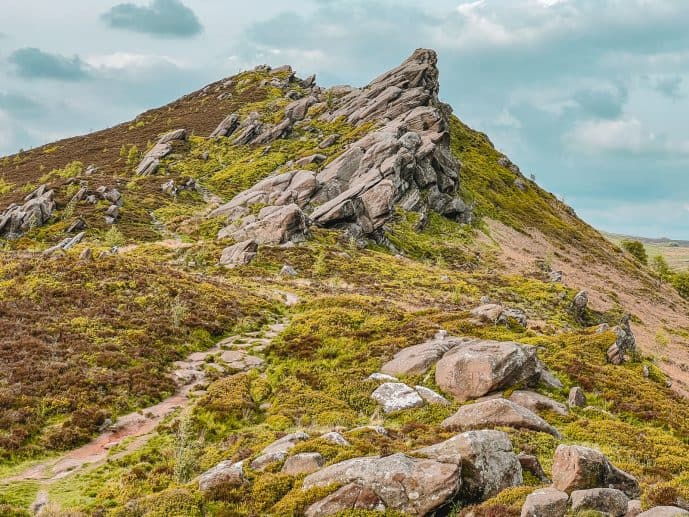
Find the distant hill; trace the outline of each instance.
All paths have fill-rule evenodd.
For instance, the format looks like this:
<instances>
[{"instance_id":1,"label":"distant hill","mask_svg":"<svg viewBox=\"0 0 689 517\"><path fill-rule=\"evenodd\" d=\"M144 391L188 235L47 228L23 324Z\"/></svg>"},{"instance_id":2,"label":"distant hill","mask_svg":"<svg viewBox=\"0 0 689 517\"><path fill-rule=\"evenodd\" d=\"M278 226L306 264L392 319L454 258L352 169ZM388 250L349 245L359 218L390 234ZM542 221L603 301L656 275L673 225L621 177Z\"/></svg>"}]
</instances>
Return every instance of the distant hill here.
<instances>
[{"instance_id":1,"label":"distant hill","mask_svg":"<svg viewBox=\"0 0 689 517\"><path fill-rule=\"evenodd\" d=\"M643 243L650 258L651 257L658 255L664 256L672 268L679 270L689 268L689 240L674 240L663 237L661 238L652 238L632 236L603 232L604 236L616 245L620 245L623 240L636 240Z\"/></svg>"}]
</instances>

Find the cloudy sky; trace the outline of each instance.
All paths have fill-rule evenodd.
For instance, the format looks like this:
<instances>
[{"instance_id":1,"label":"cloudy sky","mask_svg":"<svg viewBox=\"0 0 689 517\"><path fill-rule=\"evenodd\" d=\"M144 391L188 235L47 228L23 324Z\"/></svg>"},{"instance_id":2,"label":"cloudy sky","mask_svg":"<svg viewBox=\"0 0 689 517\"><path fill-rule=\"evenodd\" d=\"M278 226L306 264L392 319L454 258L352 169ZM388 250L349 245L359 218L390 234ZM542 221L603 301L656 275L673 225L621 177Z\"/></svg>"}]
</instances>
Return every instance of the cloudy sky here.
<instances>
[{"instance_id":1,"label":"cloudy sky","mask_svg":"<svg viewBox=\"0 0 689 517\"><path fill-rule=\"evenodd\" d=\"M689 2L685 0L360 0L255 0L251 2L216 0L63 0L2 0L0 23L0 155L112 125L218 79L260 63L293 65L302 77L316 72L320 84L364 84L376 74L399 63L417 47L433 47L440 53L441 95L466 123L489 134L494 143L540 183L572 205L581 216L601 229L632 234L689 239Z\"/></svg>"}]
</instances>

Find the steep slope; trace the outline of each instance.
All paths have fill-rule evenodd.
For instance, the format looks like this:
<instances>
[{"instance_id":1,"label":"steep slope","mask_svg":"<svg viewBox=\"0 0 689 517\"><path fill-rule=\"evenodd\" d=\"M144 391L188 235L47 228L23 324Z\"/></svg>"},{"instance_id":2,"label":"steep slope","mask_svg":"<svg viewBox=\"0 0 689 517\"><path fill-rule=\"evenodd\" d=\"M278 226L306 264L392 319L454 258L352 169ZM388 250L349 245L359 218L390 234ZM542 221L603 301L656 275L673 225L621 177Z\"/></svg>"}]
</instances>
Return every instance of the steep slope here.
<instances>
[{"instance_id":1,"label":"steep slope","mask_svg":"<svg viewBox=\"0 0 689 517\"><path fill-rule=\"evenodd\" d=\"M605 479L647 505L687 505L689 409L673 389L685 390L687 304L582 220L568 207L528 179L482 135L465 126L439 98L435 52L419 49L399 66L362 88L319 88L313 78L298 79L289 67L260 67L219 82L114 128L0 159L0 232L4 231L0 285L0 453L0 506L7 515L20 515L31 505L92 515L319 515L338 507L363 515L383 508L388 514L518 515L528 493L562 477L555 450L561 442L597 447L611 459ZM401 370L399 356L424 343L423 362ZM480 413L479 392L503 398L497 414ZM447 448L472 439L462 470ZM627 312L632 313L637 349L625 325L609 330ZM573 387L580 387L588 400L581 405L564 406ZM611 345L628 354L622 365L608 361ZM470 424L479 432L443 443ZM576 292L587 289L589 306L574 304ZM141 420L126 414L145 407ZM374 375L381 370L401 382Z\"/></svg>"}]
</instances>

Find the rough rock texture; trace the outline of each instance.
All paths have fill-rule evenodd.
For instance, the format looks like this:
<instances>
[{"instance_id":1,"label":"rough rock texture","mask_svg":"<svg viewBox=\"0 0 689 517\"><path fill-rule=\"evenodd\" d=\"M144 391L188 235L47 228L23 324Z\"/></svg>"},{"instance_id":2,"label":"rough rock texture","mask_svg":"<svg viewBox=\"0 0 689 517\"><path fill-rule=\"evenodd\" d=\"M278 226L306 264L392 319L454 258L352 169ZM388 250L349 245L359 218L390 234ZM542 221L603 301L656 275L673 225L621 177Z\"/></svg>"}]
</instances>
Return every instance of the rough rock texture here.
<instances>
[{"instance_id":1,"label":"rough rock texture","mask_svg":"<svg viewBox=\"0 0 689 517\"><path fill-rule=\"evenodd\" d=\"M381 499L372 489L353 483L349 483L334 492L325 498L315 503L308 508L305 513L305 517L323 517L331 515L347 510L366 510L384 512L386 508Z\"/></svg>"},{"instance_id":2,"label":"rough rock texture","mask_svg":"<svg viewBox=\"0 0 689 517\"><path fill-rule=\"evenodd\" d=\"M222 136L226 137L231 135L239 126L239 115L236 113L232 113L222 120L215 130L211 133L210 138L216 138Z\"/></svg>"},{"instance_id":3,"label":"rough rock texture","mask_svg":"<svg viewBox=\"0 0 689 517\"><path fill-rule=\"evenodd\" d=\"M257 215L251 215L243 219L239 226L230 225L219 231L218 238L225 238L229 237L238 240L253 240L260 245L269 243L278 244L296 240L303 240L306 234L306 221L303 213L295 203L282 206L267 206L261 209Z\"/></svg>"},{"instance_id":4,"label":"rough rock texture","mask_svg":"<svg viewBox=\"0 0 689 517\"><path fill-rule=\"evenodd\" d=\"M635 478L617 468L600 452L583 446L561 444L557 447L553 460L552 474L554 487L569 493L575 490L583 490L593 488L615 488L622 491L630 498L637 498L640 494L639 484Z\"/></svg>"},{"instance_id":5,"label":"rough rock texture","mask_svg":"<svg viewBox=\"0 0 689 517\"><path fill-rule=\"evenodd\" d=\"M54 200L54 190L47 190L46 185L42 185L25 197L24 204L20 205L12 204L0 214L0 236L8 238L16 238L20 236L31 228L41 226L49 220L56 207Z\"/></svg>"},{"instance_id":6,"label":"rough rock texture","mask_svg":"<svg viewBox=\"0 0 689 517\"><path fill-rule=\"evenodd\" d=\"M606 488L595 488L584 490L576 490L571 493L571 501L572 511L577 512L588 510L596 511L616 517L623 517L627 512L629 499L621 490Z\"/></svg>"},{"instance_id":7,"label":"rough rock texture","mask_svg":"<svg viewBox=\"0 0 689 517\"><path fill-rule=\"evenodd\" d=\"M467 431L442 442L413 452L416 454L442 462L461 464L462 478L462 485L458 495L461 500L469 502L485 500L496 495L506 488L523 484L522 470L517 455L513 452L511 442L508 435L502 431L492 430Z\"/></svg>"},{"instance_id":8,"label":"rough rock texture","mask_svg":"<svg viewBox=\"0 0 689 517\"><path fill-rule=\"evenodd\" d=\"M239 265L244 265L250 262L257 253L258 245L254 240L250 239L238 243L228 247L223 250L220 261L220 264L229 268L233 268Z\"/></svg>"},{"instance_id":9,"label":"rough rock texture","mask_svg":"<svg viewBox=\"0 0 689 517\"><path fill-rule=\"evenodd\" d=\"M569 496L565 492L552 488L544 488L535 491L528 495L522 508L521 513L521 517L563 517L566 515Z\"/></svg>"},{"instance_id":10,"label":"rough rock texture","mask_svg":"<svg viewBox=\"0 0 689 517\"><path fill-rule=\"evenodd\" d=\"M568 411L567 406L541 394L529 391L521 390L517 390L510 395L509 400L518 404L530 410L535 412L543 410L552 411L561 415L567 415Z\"/></svg>"},{"instance_id":11,"label":"rough rock texture","mask_svg":"<svg viewBox=\"0 0 689 517\"><path fill-rule=\"evenodd\" d=\"M170 154L173 149L173 142L185 141L188 135L186 129L179 129L167 133L161 136L155 145L148 151L135 170L136 174L144 176L154 174L160 166L160 160Z\"/></svg>"},{"instance_id":12,"label":"rough rock texture","mask_svg":"<svg viewBox=\"0 0 689 517\"><path fill-rule=\"evenodd\" d=\"M636 517L642 513L642 504L641 500L637 499L633 499L628 501L627 512L624 517Z\"/></svg>"},{"instance_id":13,"label":"rough rock texture","mask_svg":"<svg viewBox=\"0 0 689 517\"><path fill-rule=\"evenodd\" d=\"M203 493L208 493L223 487L232 487L241 485L244 481L243 462L234 463L230 461L223 461L218 464L201 475L198 480L199 490Z\"/></svg>"},{"instance_id":14,"label":"rough rock texture","mask_svg":"<svg viewBox=\"0 0 689 517\"><path fill-rule=\"evenodd\" d=\"M520 383L535 384L539 381L538 365L535 348L521 345L513 342L505 342L476 340L453 348L440 359L436 366L435 378L437 385L461 402L480 397L494 391L507 388Z\"/></svg>"},{"instance_id":15,"label":"rough rock texture","mask_svg":"<svg viewBox=\"0 0 689 517\"><path fill-rule=\"evenodd\" d=\"M265 448L257 458L252 461L250 465L253 470L262 470L268 465L283 460L286 456L288 451L294 447L299 441L309 440L309 435L303 432L296 432L285 436L277 440Z\"/></svg>"},{"instance_id":16,"label":"rough rock texture","mask_svg":"<svg viewBox=\"0 0 689 517\"><path fill-rule=\"evenodd\" d=\"M535 477L544 483L550 483L551 481L547 476L544 471L537 457L536 456L524 453L520 453L518 456L519 461L523 471L529 472Z\"/></svg>"},{"instance_id":17,"label":"rough rock texture","mask_svg":"<svg viewBox=\"0 0 689 517\"><path fill-rule=\"evenodd\" d=\"M401 453L397 453L386 457L364 457L352 459L329 466L306 477L303 482L303 488L323 487L337 483L346 484L353 483L371 490L380 498L386 508L418 515L424 515L445 504L458 492L461 484L459 463L447 463L429 459L413 458Z\"/></svg>"},{"instance_id":18,"label":"rough rock texture","mask_svg":"<svg viewBox=\"0 0 689 517\"><path fill-rule=\"evenodd\" d=\"M226 363L227 367L233 370L240 371L246 371L253 368L257 368L262 366L264 362L261 358L251 355L245 350L229 350L223 352L220 356L221 360Z\"/></svg>"},{"instance_id":19,"label":"rough rock texture","mask_svg":"<svg viewBox=\"0 0 689 517\"><path fill-rule=\"evenodd\" d=\"M639 514L638 513L638 517L676 517L689 516L689 512L681 508L672 506L658 506L660 507L655 507L648 510Z\"/></svg>"},{"instance_id":20,"label":"rough rock texture","mask_svg":"<svg viewBox=\"0 0 689 517\"><path fill-rule=\"evenodd\" d=\"M498 398L463 406L453 415L444 420L441 424L443 428L451 430L468 430L504 426L519 429L528 429L548 433L559 439L560 435L558 431L539 416L524 407L502 398Z\"/></svg>"},{"instance_id":21,"label":"rough rock texture","mask_svg":"<svg viewBox=\"0 0 689 517\"><path fill-rule=\"evenodd\" d=\"M337 432L333 431L324 434L320 436L320 438L334 445L349 446L351 445L350 442L339 433Z\"/></svg>"},{"instance_id":22,"label":"rough rock texture","mask_svg":"<svg viewBox=\"0 0 689 517\"><path fill-rule=\"evenodd\" d=\"M613 329L616 335L616 341L611 345L607 351L607 356L610 363L618 365L624 363L626 354L633 353L636 348L636 341L630 323L630 315L627 314L623 317L618 326Z\"/></svg>"},{"instance_id":23,"label":"rough rock texture","mask_svg":"<svg viewBox=\"0 0 689 517\"><path fill-rule=\"evenodd\" d=\"M574 298L572 304L572 310L576 318L580 321L584 321L585 317L585 313L588 303L588 294L586 290L578 292Z\"/></svg>"},{"instance_id":24,"label":"rough rock texture","mask_svg":"<svg viewBox=\"0 0 689 517\"><path fill-rule=\"evenodd\" d=\"M281 472L289 475L310 474L322 468L325 463L325 460L321 454L317 452L305 452L287 458L282 468Z\"/></svg>"},{"instance_id":25,"label":"rough rock texture","mask_svg":"<svg viewBox=\"0 0 689 517\"><path fill-rule=\"evenodd\" d=\"M382 384L372 393L371 397L383 407L383 412L388 413L422 406L425 404L424 400L417 391L403 383L386 382Z\"/></svg>"},{"instance_id":26,"label":"rough rock texture","mask_svg":"<svg viewBox=\"0 0 689 517\"><path fill-rule=\"evenodd\" d=\"M568 405L571 407L585 407L587 402L587 401L582 389L579 387L572 387L569 392L568 399Z\"/></svg>"},{"instance_id":27,"label":"rough rock texture","mask_svg":"<svg viewBox=\"0 0 689 517\"><path fill-rule=\"evenodd\" d=\"M425 211L431 209L451 218L466 222L470 221L471 211L456 194L458 190L460 165L450 151L448 124L450 108L438 100L438 82L437 57L434 51L420 49L398 67L381 76L362 89L342 89L340 97L329 95L313 85L310 95L295 100L286 107L284 120L276 124L264 124L257 113L252 113L232 130L234 144L264 144L288 134L295 122L305 119L311 106L329 100L332 108L319 116L328 122L343 116L350 124L358 125L369 122L383 125L348 146L345 151L316 174L298 170L276 173L218 208L210 215L227 217L228 226L218 237L253 238L259 243L281 243L292 239L288 231L267 238L256 235L256 228L267 226L264 220L275 213L275 208L290 204L299 210L297 235L305 235L308 224L345 229L354 238L374 237L393 214L396 205L408 210ZM297 161L295 165L321 162L325 156L313 155ZM218 135L238 122L228 116L218 127ZM256 215L251 215L251 207L257 204L268 205ZM323 141L324 148L336 142L334 137Z\"/></svg>"},{"instance_id":28,"label":"rough rock texture","mask_svg":"<svg viewBox=\"0 0 689 517\"><path fill-rule=\"evenodd\" d=\"M503 312L503 308L500 304L488 303L472 309L471 314L474 318L480 322L485 323L497 323L499 319Z\"/></svg>"},{"instance_id":29,"label":"rough rock texture","mask_svg":"<svg viewBox=\"0 0 689 517\"><path fill-rule=\"evenodd\" d=\"M448 400L436 392L426 387L417 385L413 387L416 391L426 403L431 404L445 405L446 406L451 404Z\"/></svg>"},{"instance_id":30,"label":"rough rock texture","mask_svg":"<svg viewBox=\"0 0 689 517\"><path fill-rule=\"evenodd\" d=\"M447 352L459 344L466 343L473 340L449 337L443 332L439 332L430 340L420 344L405 348L399 352L389 361L382 366L381 371L386 374L393 375L410 375L423 374Z\"/></svg>"}]
</instances>

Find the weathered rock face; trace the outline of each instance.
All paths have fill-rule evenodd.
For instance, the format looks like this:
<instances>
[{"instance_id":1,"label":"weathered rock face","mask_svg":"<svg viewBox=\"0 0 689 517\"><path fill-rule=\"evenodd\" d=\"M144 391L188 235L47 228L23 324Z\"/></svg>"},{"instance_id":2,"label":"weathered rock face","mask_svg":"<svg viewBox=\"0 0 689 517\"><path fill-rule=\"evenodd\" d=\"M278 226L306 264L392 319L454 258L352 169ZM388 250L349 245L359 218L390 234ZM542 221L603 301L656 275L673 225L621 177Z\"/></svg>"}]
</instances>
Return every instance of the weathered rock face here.
<instances>
[{"instance_id":1,"label":"weathered rock face","mask_svg":"<svg viewBox=\"0 0 689 517\"><path fill-rule=\"evenodd\" d=\"M619 490L607 488L593 488L595 489L578 490L571 492L571 499L572 511L577 512L581 512L586 510L597 511L615 517L623 517L627 512L629 499L624 493Z\"/></svg>"},{"instance_id":2,"label":"weathered rock face","mask_svg":"<svg viewBox=\"0 0 689 517\"><path fill-rule=\"evenodd\" d=\"M570 388L568 399L568 405L571 407L585 407L587 403L586 397L581 388L577 386Z\"/></svg>"},{"instance_id":3,"label":"weathered rock face","mask_svg":"<svg viewBox=\"0 0 689 517\"><path fill-rule=\"evenodd\" d=\"M615 343L611 345L607 351L607 356L610 363L618 365L624 363L626 354L634 352L636 347L636 340L631 328L629 315L625 315L618 326L613 329L616 335L616 339Z\"/></svg>"},{"instance_id":4,"label":"weathered rock face","mask_svg":"<svg viewBox=\"0 0 689 517\"><path fill-rule=\"evenodd\" d=\"M362 89L343 89L337 97L312 85L310 94L295 100L286 107L284 119L276 124L264 124L255 112L240 122L230 115L221 122L212 136L232 134L234 144L264 144L288 134L295 123L306 118L311 106L329 101L333 108L320 115L321 120L331 121L343 116L351 124L358 125L369 122L380 124L379 128L353 143L337 158L316 174L305 171L293 170L271 176L217 209L210 215L227 217L229 226L218 236L238 239L253 238L254 227L264 225L263 220L274 212L274 208L292 204L302 210L300 230L297 234L303 236L309 224L341 228L357 239L374 236L393 214L396 205L408 210L424 211L431 209L451 218L466 222L470 220L470 210L457 196L460 165L450 151L448 126L449 108L438 100L438 82L437 57L432 50L418 50L398 67L381 76ZM295 167L321 162L326 156L312 155L296 161ZM252 205L268 205L257 215L250 215ZM293 239L291 235L283 235L281 240L267 239L262 242L278 243ZM334 136L323 141L323 148L333 145L338 139Z\"/></svg>"},{"instance_id":5,"label":"weathered rock face","mask_svg":"<svg viewBox=\"0 0 689 517\"><path fill-rule=\"evenodd\" d=\"M553 488L544 488L535 491L528 495L521 511L521 517L564 517L566 514L569 497L567 493L561 491Z\"/></svg>"},{"instance_id":6,"label":"weathered rock face","mask_svg":"<svg viewBox=\"0 0 689 517\"><path fill-rule=\"evenodd\" d=\"M53 199L54 194L54 190L47 190L46 185L41 186L25 197L24 205L10 205L4 212L0 213L0 236L11 238L16 238L20 236L31 228L41 226L49 220L56 207L55 203Z\"/></svg>"},{"instance_id":7,"label":"weathered rock face","mask_svg":"<svg viewBox=\"0 0 689 517\"><path fill-rule=\"evenodd\" d=\"M304 215L297 205L293 204L282 206L266 206L255 216L251 215L242 220L239 226L231 225L221 230L218 236L220 238L230 237L241 241L252 240L259 244L278 244L296 240L303 240L306 234L306 221Z\"/></svg>"},{"instance_id":8,"label":"weathered rock face","mask_svg":"<svg viewBox=\"0 0 689 517\"><path fill-rule=\"evenodd\" d=\"M415 451L416 454L442 462L460 464L462 473L462 485L458 494L459 499L468 502L481 501L494 496L505 489L523 484L522 471L517 455L513 452L511 442L508 435L501 431L491 430L467 431L443 442Z\"/></svg>"},{"instance_id":9,"label":"weathered rock face","mask_svg":"<svg viewBox=\"0 0 689 517\"><path fill-rule=\"evenodd\" d=\"M441 425L444 429L455 430L468 430L504 426L519 429L528 429L548 433L560 439L559 432L539 416L527 409L506 399L499 398L463 406L453 415L444 420Z\"/></svg>"},{"instance_id":10,"label":"weathered rock face","mask_svg":"<svg viewBox=\"0 0 689 517\"><path fill-rule=\"evenodd\" d=\"M285 436L277 440L265 448L257 458L252 461L250 465L253 470L262 470L270 464L283 460L286 456L288 451L294 447L299 441L309 440L309 435L303 432L297 432Z\"/></svg>"},{"instance_id":11,"label":"weathered rock face","mask_svg":"<svg viewBox=\"0 0 689 517\"><path fill-rule=\"evenodd\" d=\"M425 402L418 392L403 383L395 382L386 382L378 387L370 396L383 407L383 412L388 413L423 406Z\"/></svg>"},{"instance_id":12,"label":"weathered rock face","mask_svg":"<svg viewBox=\"0 0 689 517\"><path fill-rule=\"evenodd\" d=\"M381 499L372 489L353 483L349 483L334 492L325 498L309 507L305 513L305 517L323 517L336 514L345 510L367 510L384 512L386 508Z\"/></svg>"},{"instance_id":13,"label":"weathered rock face","mask_svg":"<svg viewBox=\"0 0 689 517\"><path fill-rule=\"evenodd\" d=\"M611 464L609 460L601 453L593 449L574 445L558 445L554 455L552 471L554 487L569 493L575 490L583 490L593 488L614 488L622 491L630 498L637 498L640 493L639 484L635 478Z\"/></svg>"},{"instance_id":14,"label":"weathered rock face","mask_svg":"<svg viewBox=\"0 0 689 517\"><path fill-rule=\"evenodd\" d=\"M322 455L316 452L308 452L297 454L288 458L283 465L282 472L289 475L310 474L320 469L324 465L325 461Z\"/></svg>"},{"instance_id":15,"label":"weathered rock face","mask_svg":"<svg viewBox=\"0 0 689 517\"><path fill-rule=\"evenodd\" d=\"M158 169L160 165L160 160L170 154L173 149L173 142L178 142L186 140L188 135L186 129L178 129L167 133L161 136L155 145L148 151L135 170L136 174L144 176L154 174Z\"/></svg>"},{"instance_id":16,"label":"weathered rock face","mask_svg":"<svg viewBox=\"0 0 689 517\"><path fill-rule=\"evenodd\" d=\"M230 268L249 263L253 259L257 251L258 245L255 240L249 239L250 240L243 241L228 247L223 250L220 261L220 264Z\"/></svg>"},{"instance_id":17,"label":"weathered rock face","mask_svg":"<svg viewBox=\"0 0 689 517\"><path fill-rule=\"evenodd\" d=\"M400 453L384 457L368 457L356 458L332 465L307 476L303 482L303 488L323 487L334 484L353 484L368 490L368 498L372 499L375 493L386 509L391 509L416 515L425 515L447 503L458 491L461 485L460 472L460 465L456 463L447 463L429 459L413 458ZM327 515L324 513L315 513L318 507L309 510L308 515ZM316 504L323 504L327 499Z\"/></svg>"},{"instance_id":18,"label":"weathered rock face","mask_svg":"<svg viewBox=\"0 0 689 517\"><path fill-rule=\"evenodd\" d=\"M230 461L223 461L202 474L199 478L199 490L203 493L209 493L227 487L235 487L241 485L244 481L243 462L234 463Z\"/></svg>"},{"instance_id":19,"label":"weathered rock face","mask_svg":"<svg viewBox=\"0 0 689 517\"><path fill-rule=\"evenodd\" d=\"M381 369L382 372L391 375L408 375L423 374L447 352L451 349L460 344L469 342L472 339L465 339L449 337L443 332L439 332L434 338L421 344L408 347L395 354L393 359L384 364Z\"/></svg>"},{"instance_id":20,"label":"weathered rock face","mask_svg":"<svg viewBox=\"0 0 689 517\"><path fill-rule=\"evenodd\" d=\"M445 354L437 363L435 376L437 385L460 401L465 401L483 396L491 392L509 387L519 383L534 384L540 379L539 364L535 354L535 349L512 342L484 341L478 340L455 347Z\"/></svg>"},{"instance_id":21,"label":"weathered rock face","mask_svg":"<svg viewBox=\"0 0 689 517\"><path fill-rule=\"evenodd\" d=\"M681 508L676 507L672 506L658 506L650 509L644 512L638 514L638 517L678 517L689 516L689 512Z\"/></svg>"}]
</instances>

